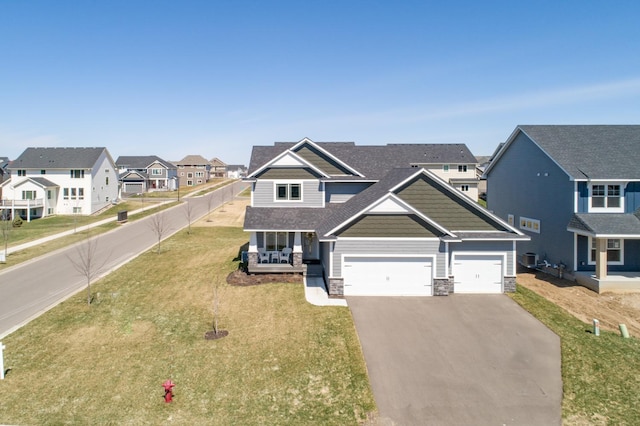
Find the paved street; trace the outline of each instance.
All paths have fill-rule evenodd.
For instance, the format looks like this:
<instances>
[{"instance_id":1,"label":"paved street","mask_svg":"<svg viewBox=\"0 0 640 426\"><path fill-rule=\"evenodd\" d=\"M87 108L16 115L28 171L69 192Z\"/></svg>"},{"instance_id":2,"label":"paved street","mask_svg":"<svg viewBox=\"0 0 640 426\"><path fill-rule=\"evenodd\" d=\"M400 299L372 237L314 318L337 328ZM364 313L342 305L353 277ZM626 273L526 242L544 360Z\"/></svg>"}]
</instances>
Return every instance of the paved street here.
<instances>
[{"instance_id":1,"label":"paved street","mask_svg":"<svg viewBox=\"0 0 640 426\"><path fill-rule=\"evenodd\" d=\"M557 336L505 295L453 295L446 297L349 297L348 301L361 343L382 425L561 425L562 384L560 366L560 342Z\"/></svg>"},{"instance_id":2,"label":"paved street","mask_svg":"<svg viewBox=\"0 0 640 426\"><path fill-rule=\"evenodd\" d=\"M77 258L78 254L77 246L70 246L33 260L25 262L0 273L0 338L8 334L80 290L86 288L86 279L73 267L70 258ZM150 226L151 217L126 223L114 230L97 237L97 251L94 264L103 265L103 275L116 269L156 244L158 238ZM192 222L208 213L207 196L213 196L212 209L231 199L231 190L225 187L204 196L183 199L192 205ZM186 210L183 204L161 213L169 231L162 238L168 237L188 225ZM247 186L244 182L235 182L232 187L234 196Z\"/></svg>"}]
</instances>

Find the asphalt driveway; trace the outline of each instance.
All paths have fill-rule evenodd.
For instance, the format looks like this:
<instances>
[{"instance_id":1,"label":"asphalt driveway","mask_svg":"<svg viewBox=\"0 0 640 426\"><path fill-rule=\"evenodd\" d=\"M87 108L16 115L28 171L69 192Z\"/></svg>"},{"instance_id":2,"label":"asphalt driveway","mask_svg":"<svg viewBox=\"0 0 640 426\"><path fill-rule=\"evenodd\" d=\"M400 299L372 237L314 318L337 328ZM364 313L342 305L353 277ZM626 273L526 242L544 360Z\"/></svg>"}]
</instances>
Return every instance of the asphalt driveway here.
<instances>
[{"instance_id":1,"label":"asphalt driveway","mask_svg":"<svg viewBox=\"0 0 640 426\"><path fill-rule=\"evenodd\" d=\"M361 343L382 425L560 425L562 391L559 338L505 295L453 295L446 297L347 297Z\"/></svg>"}]
</instances>

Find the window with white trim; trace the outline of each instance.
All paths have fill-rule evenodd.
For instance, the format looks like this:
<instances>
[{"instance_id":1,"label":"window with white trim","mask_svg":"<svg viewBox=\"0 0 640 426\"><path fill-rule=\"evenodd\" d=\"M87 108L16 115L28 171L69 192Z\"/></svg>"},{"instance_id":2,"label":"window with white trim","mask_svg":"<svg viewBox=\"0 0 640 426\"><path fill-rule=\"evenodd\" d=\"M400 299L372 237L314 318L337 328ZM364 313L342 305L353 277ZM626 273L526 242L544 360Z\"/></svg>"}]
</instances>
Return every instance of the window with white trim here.
<instances>
[{"instance_id":1,"label":"window with white trim","mask_svg":"<svg viewBox=\"0 0 640 426\"><path fill-rule=\"evenodd\" d=\"M619 239L607 239L607 265L624 265L623 246L623 240ZM589 264L596 264L597 252L597 239L589 237L590 242L589 243L590 251L589 260Z\"/></svg>"},{"instance_id":2,"label":"window with white trim","mask_svg":"<svg viewBox=\"0 0 640 426\"><path fill-rule=\"evenodd\" d=\"M198 172L200 171L196 172L195 171L195 176L196 178L200 178L204 177L204 172Z\"/></svg>"},{"instance_id":3,"label":"window with white trim","mask_svg":"<svg viewBox=\"0 0 640 426\"><path fill-rule=\"evenodd\" d=\"M540 233L540 221L538 220L525 217L520 217L520 229L531 231L536 233Z\"/></svg>"},{"instance_id":4,"label":"window with white trim","mask_svg":"<svg viewBox=\"0 0 640 426\"><path fill-rule=\"evenodd\" d=\"M36 191L32 190L24 190L26 191L22 191L22 200L35 200L36 198Z\"/></svg>"},{"instance_id":5,"label":"window with white trim","mask_svg":"<svg viewBox=\"0 0 640 426\"><path fill-rule=\"evenodd\" d=\"M458 172L462 173L466 173L467 171L467 165L458 165Z\"/></svg>"},{"instance_id":6,"label":"window with white trim","mask_svg":"<svg viewBox=\"0 0 640 426\"><path fill-rule=\"evenodd\" d=\"M288 246L288 232L264 232L264 238L265 250L270 251L281 250Z\"/></svg>"},{"instance_id":7,"label":"window with white trim","mask_svg":"<svg viewBox=\"0 0 640 426\"><path fill-rule=\"evenodd\" d=\"M590 211L606 211L623 212L624 207L621 188L621 184L592 184L590 187Z\"/></svg>"},{"instance_id":8,"label":"window with white trim","mask_svg":"<svg viewBox=\"0 0 640 426\"><path fill-rule=\"evenodd\" d=\"M508 214L507 217L507 221L509 225L513 226L514 224L514 215L512 214Z\"/></svg>"},{"instance_id":9,"label":"window with white trim","mask_svg":"<svg viewBox=\"0 0 640 426\"><path fill-rule=\"evenodd\" d=\"M70 170L70 177L73 178L84 178L84 170L80 169L82 170Z\"/></svg>"},{"instance_id":10,"label":"window with white trim","mask_svg":"<svg viewBox=\"0 0 640 426\"><path fill-rule=\"evenodd\" d=\"M450 165L448 164L444 164L443 167L443 172L447 173L448 172L449 172Z\"/></svg>"},{"instance_id":11,"label":"window with white trim","mask_svg":"<svg viewBox=\"0 0 640 426\"><path fill-rule=\"evenodd\" d=\"M159 176L162 175L162 169L158 168L152 168L151 170L151 174L155 176Z\"/></svg>"},{"instance_id":12,"label":"window with white trim","mask_svg":"<svg viewBox=\"0 0 640 426\"><path fill-rule=\"evenodd\" d=\"M301 201L301 183L277 183L276 186L276 201Z\"/></svg>"},{"instance_id":13,"label":"window with white trim","mask_svg":"<svg viewBox=\"0 0 640 426\"><path fill-rule=\"evenodd\" d=\"M461 185L460 187L460 191L464 192L468 192L469 190L469 185L464 184L466 185Z\"/></svg>"}]
</instances>

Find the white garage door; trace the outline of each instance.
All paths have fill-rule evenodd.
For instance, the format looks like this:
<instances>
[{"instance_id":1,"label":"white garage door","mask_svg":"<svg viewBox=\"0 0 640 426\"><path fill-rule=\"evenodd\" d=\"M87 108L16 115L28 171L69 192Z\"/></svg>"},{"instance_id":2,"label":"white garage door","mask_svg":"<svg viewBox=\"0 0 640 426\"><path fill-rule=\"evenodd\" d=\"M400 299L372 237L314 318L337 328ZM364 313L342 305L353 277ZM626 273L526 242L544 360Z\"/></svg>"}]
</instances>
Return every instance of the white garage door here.
<instances>
[{"instance_id":1,"label":"white garage door","mask_svg":"<svg viewBox=\"0 0 640 426\"><path fill-rule=\"evenodd\" d=\"M467 255L455 255L453 272L454 274L454 293L502 293L503 267L503 261L504 257L501 255L494 255L471 254Z\"/></svg>"},{"instance_id":2,"label":"white garage door","mask_svg":"<svg viewBox=\"0 0 640 426\"><path fill-rule=\"evenodd\" d=\"M432 295L432 262L430 258L418 257L367 257L345 256L343 265L344 295L349 296L428 296Z\"/></svg>"},{"instance_id":3,"label":"white garage door","mask_svg":"<svg viewBox=\"0 0 640 426\"><path fill-rule=\"evenodd\" d=\"M139 193L143 192L143 184L141 183L125 183L123 192L128 193Z\"/></svg>"}]
</instances>

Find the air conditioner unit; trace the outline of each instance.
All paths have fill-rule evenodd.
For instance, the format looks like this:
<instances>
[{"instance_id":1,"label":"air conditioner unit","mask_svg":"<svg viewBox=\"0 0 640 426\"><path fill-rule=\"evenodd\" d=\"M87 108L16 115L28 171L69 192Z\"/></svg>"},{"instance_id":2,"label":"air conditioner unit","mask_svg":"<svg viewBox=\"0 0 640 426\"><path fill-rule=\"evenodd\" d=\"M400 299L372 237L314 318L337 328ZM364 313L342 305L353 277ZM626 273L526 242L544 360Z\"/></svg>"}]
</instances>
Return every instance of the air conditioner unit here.
<instances>
[{"instance_id":1,"label":"air conditioner unit","mask_svg":"<svg viewBox=\"0 0 640 426\"><path fill-rule=\"evenodd\" d=\"M538 255L534 253L527 252L527 253L522 254L521 261L522 265L523 265L529 268L533 268L537 266L538 260Z\"/></svg>"}]
</instances>

